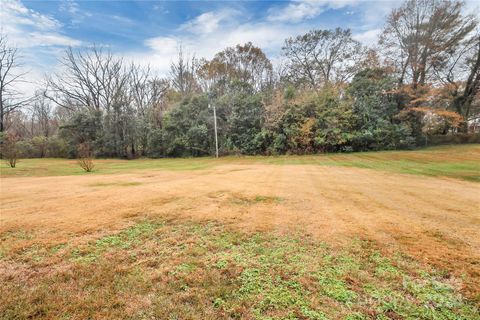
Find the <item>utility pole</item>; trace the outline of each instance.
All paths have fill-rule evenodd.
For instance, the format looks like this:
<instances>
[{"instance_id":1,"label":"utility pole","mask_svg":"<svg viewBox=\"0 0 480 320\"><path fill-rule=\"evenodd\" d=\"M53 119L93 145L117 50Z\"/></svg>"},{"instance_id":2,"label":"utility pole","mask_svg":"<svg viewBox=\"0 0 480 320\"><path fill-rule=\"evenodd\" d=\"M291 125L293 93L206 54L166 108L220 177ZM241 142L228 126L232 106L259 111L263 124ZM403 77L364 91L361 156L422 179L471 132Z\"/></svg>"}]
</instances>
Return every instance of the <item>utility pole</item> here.
<instances>
[{"instance_id":1,"label":"utility pole","mask_svg":"<svg viewBox=\"0 0 480 320\"><path fill-rule=\"evenodd\" d=\"M213 103L213 108L214 124L215 142L216 157L217 159L219 155L218 148L218 142L217 125L216 108L214 104ZM208 108L210 109L212 106L210 102L211 100L211 94L209 94L209 103Z\"/></svg>"}]
</instances>

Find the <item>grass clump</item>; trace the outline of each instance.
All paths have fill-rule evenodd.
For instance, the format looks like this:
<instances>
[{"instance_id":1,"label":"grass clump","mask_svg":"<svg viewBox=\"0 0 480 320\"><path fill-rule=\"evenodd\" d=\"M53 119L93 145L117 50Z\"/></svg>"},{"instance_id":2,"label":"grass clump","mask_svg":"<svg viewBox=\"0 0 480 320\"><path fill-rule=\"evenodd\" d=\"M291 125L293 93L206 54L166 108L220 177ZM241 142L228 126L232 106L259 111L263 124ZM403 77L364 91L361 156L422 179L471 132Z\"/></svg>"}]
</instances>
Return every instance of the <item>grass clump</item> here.
<instances>
[{"instance_id":1,"label":"grass clump","mask_svg":"<svg viewBox=\"0 0 480 320\"><path fill-rule=\"evenodd\" d=\"M270 204L276 204L282 202L284 199L280 197L274 196L265 196L261 195L251 196L236 195L232 195L231 201L233 204L240 205L246 205L244 206L259 204L263 203Z\"/></svg>"},{"instance_id":2,"label":"grass clump","mask_svg":"<svg viewBox=\"0 0 480 320\"><path fill-rule=\"evenodd\" d=\"M117 234L105 236L80 247L74 248L71 253L71 259L76 262L83 263L91 263L96 262L98 258L102 256L102 254L108 251L114 251L120 249L128 250L131 247L140 244L143 237L150 236L158 229L158 223L154 223L147 221L143 221L132 226Z\"/></svg>"}]
</instances>

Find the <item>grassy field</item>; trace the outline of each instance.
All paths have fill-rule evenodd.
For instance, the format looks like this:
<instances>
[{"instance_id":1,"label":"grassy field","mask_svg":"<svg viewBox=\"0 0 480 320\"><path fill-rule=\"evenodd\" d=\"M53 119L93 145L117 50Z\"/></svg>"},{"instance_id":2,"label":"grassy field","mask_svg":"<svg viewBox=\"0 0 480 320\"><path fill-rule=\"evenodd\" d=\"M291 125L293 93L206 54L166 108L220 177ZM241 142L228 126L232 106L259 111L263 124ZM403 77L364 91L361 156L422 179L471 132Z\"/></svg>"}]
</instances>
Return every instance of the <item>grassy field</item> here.
<instances>
[{"instance_id":1,"label":"grassy field","mask_svg":"<svg viewBox=\"0 0 480 320\"><path fill-rule=\"evenodd\" d=\"M1 166L0 224L0 319L479 319L480 287L480 145L441 147L411 151L321 155L315 156L243 157L187 159L97 160L96 172L84 174L73 161L60 159L24 159L13 169Z\"/></svg>"},{"instance_id":2,"label":"grassy field","mask_svg":"<svg viewBox=\"0 0 480 320\"><path fill-rule=\"evenodd\" d=\"M218 159L208 158L173 159L156 159L124 160L101 159L97 160L94 174L115 174L137 170L198 170L231 163L240 164L250 164L254 163L304 165L309 164L327 166L340 166L364 168L388 171L392 172L432 176L442 176L475 181L480 181L480 145L459 145L434 147L415 151L396 151L370 152L346 154L332 154L309 156L239 157L226 157ZM3 162L0 167L0 176L55 176L78 175L86 174L77 164L75 160L55 159L22 159L13 171Z\"/></svg>"}]
</instances>

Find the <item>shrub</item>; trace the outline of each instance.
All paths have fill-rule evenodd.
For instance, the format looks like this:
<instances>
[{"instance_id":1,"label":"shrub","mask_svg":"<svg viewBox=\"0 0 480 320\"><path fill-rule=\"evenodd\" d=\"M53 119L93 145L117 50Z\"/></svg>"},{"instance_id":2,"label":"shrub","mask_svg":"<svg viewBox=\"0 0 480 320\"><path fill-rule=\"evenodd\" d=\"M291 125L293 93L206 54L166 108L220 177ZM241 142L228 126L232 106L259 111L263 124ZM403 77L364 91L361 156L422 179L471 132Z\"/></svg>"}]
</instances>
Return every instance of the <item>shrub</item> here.
<instances>
[{"instance_id":1,"label":"shrub","mask_svg":"<svg viewBox=\"0 0 480 320\"><path fill-rule=\"evenodd\" d=\"M86 171L86 172L90 172L93 170L94 166L93 158L93 154L91 150L90 145L89 143L83 143L78 146L78 163L82 169Z\"/></svg>"},{"instance_id":2,"label":"shrub","mask_svg":"<svg viewBox=\"0 0 480 320\"><path fill-rule=\"evenodd\" d=\"M31 142L31 140L18 140L16 143L17 152L22 155L23 158L33 158L36 156L35 153L35 149Z\"/></svg>"},{"instance_id":3,"label":"shrub","mask_svg":"<svg viewBox=\"0 0 480 320\"><path fill-rule=\"evenodd\" d=\"M147 139L147 155L148 157L157 158L163 157L165 153L163 131L160 129L151 129L148 134Z\"/></svg>"},{"instance_id":4,"label":"shrub","mask_svg":"<svg viewBox=\"0 0 480 320\"><path fill-rule=\"evenodd\" d=\"M55 137L50 137L48 140L47 153L48 157L59 157L64 158L68 157L68 148L67 144L64 139L62 139L57 136L53 136Z\"/></svg>"},{"instance_id":5,"label":"shrub","mask_svg":"<svg viewBox=\"0 0 480 320\"><path fill-rule=\"evenodd\" d=\"M20 153L17 146L18 138L13 135L10 134L5 137L2 142L2 155L6 161L8 165L12 168L15 168L18 161L18 160Z\"/></svg>"},{"instance_id":6,"label":"shrub","mask_svg":"<svg viewBox=\"0 0 480 320\"><path fill-rule=\"evenodd\" d=\"M31 156L35 157L44 158L47 154L48 142L48 138L44 136L36 136L31 139L31 143L34 149L34 154Z\"/></svg>"}]
</instances>

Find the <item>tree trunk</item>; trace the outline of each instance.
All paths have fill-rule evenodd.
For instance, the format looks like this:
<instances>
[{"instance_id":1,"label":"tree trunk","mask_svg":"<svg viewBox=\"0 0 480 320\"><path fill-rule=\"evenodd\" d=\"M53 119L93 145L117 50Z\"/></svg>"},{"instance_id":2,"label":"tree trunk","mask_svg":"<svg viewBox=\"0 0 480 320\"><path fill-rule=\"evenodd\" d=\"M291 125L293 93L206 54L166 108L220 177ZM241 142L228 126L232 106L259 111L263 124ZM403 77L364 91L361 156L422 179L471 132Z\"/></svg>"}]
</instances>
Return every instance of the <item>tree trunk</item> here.
<instances>
[{"instance_id":1,"label":"tree trunk","mask_svg":"<svg viewBox=\"0 0 480 320\"><path fill-rule=\"evenodd\" d=\"M0 90L0 133L3 133L5 128L4 127L4 112L3 97L2 90Z\"/></svg>"},{"instance_id":2,"label":"tree trunk","mask_svg":"<svg viewBox=\"0 0 480 320\"><path fill-rule=\"evenodd\" d=\"M467 80L463 94L458 96L454 99L452 103L455 110L461 115L465 118L465 123L460 129L461 132L465 132L468 131L468 126L467 121L470 114L470 108L474 98L477 93L479 89L480 83L480 37L479 39L478 48L475 62L472 66L470 74Z\"/></svg>"}]
</instances>

